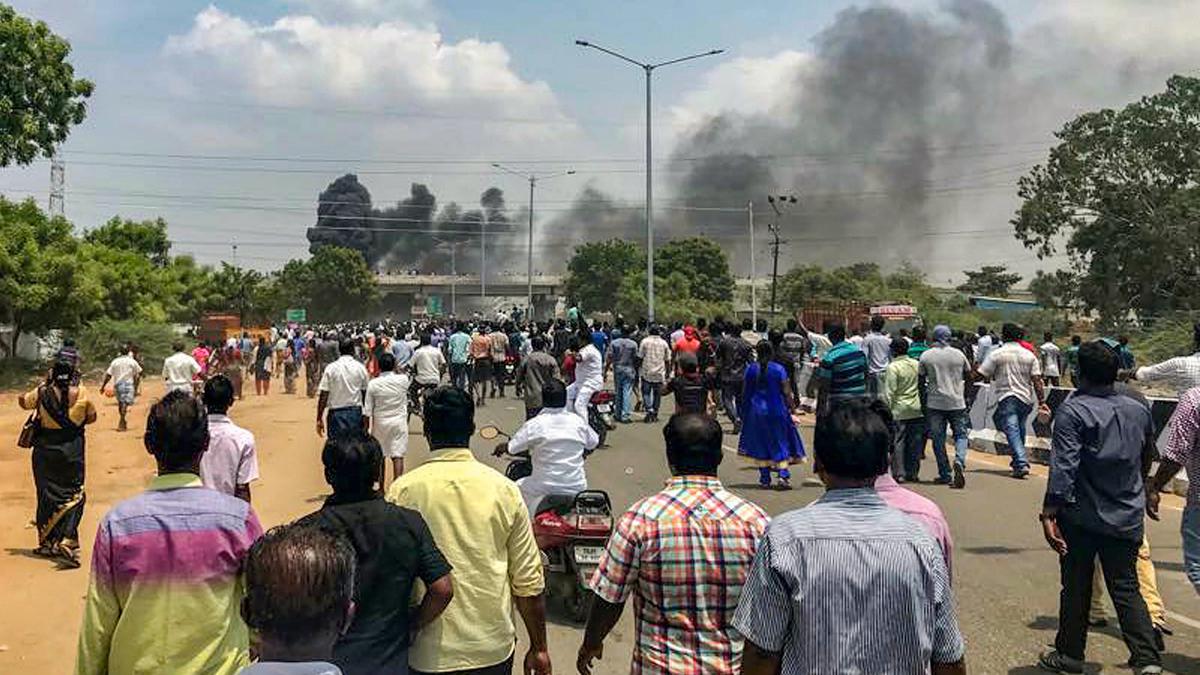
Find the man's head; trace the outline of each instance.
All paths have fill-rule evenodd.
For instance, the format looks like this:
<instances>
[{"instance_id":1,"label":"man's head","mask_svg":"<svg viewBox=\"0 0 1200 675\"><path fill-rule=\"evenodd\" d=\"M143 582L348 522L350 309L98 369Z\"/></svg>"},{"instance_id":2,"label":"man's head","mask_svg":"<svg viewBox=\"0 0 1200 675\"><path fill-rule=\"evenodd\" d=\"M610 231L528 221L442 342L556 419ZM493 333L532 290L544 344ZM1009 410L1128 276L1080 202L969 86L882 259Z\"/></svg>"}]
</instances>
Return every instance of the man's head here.
<instances>
[{"instance_id":1,"label":"man's head","mask_svg":"<svg viewBox=\"0 0 1200 675\"><path fill-rule=\"evenodd\" d=\"M742 330L745 331L753 330L754 326L752 321L748 318L744 318L741 323Z\"/></svg>"},{"instance_id":2,"label":"man's head","mask_svg":"<svg viewBox=\"0 0 1200 675\"><path fill-rule=\"evenodd\" d=\"M436 388L426 396L423 409L424 431L431 449L435 450L445 448L463 448L468 447L471 435L475 432L474 418L475 406L470 393L453 386L446 385Z\"/></svg>"},{"instance_id":3,"label":"man's head","mask_svg":"<svg viewBox=\"0 0 1200 675\"><path fill-rule=\"evenodd\" d=\"M419 346L431 346L431 333L424 331L419 334Z\"/></svg>"},{"instance_id":4,"label":"man's head","mask_svg":"<svg viewBox=\"0 0 1200 675\"><path fill-rule=\"evenodd\" d=\"M793 318L789 318L786 322L786 332L794 332L798 329L798 324L797 320Z\"/></svg>"},{"instance_id":5,"label":"man's head","mask_svg":"<svg viewBox=\"0 0 1200 675\"><path fill-rule=\"evenodd\" d=\"M924 326L915 326L912 330L912 337L914 341L918 342L922 342L927 339L927 335L926 330Z\"/></svg>"},{"instance_id":6,"label":"man's head","mask_svg":"<svg viewBox=\"0 0 1200 675\"><path fill-rule=\"evenodd\" d=\"M1079 374L1083 384L1091 386L1107 386L1115 382L1119 368L1119 358L1115 349L1109 345L1097 340L1081 344L1078 354Z\"/></svg>"},{"instance_id":7,"label":"man's head","mask_svg":"<svg viewBox=\"0 0 1200 675\"><path fill-rule=\"evenodd\" d=\"M681 369L683 373L688 374L696 373L699 368L698 360L695 353L683 352L678 355L676 360L677 366Z\"/></svg>"},{"instance_id":8,"label":"man's head","mask_svg":"<svg viewBox=\"0 0 1200 675\"><path fill-rule=\"evenodd\" d=\"M384 352L378 356L378 366L381 373L388 373L396 371L396 360L394 355L390 352Z\"/></svg>"},{"instance_id":9,"label":"man's head","mask_svg":"<svg viewBox=\"0 0 1200 675\"><path fill-rule=\"evenodd\" d=\"M184 391L172 391L152 406L148 416L144 440L145 448L157 459L159 474L190 472L197 473L202 454L207 450L209 437L206 411L201 401Z\"/></svg>"},{"instance_id":10,"label":"man's head","mask_svg":"<svg viewBox=\"0 0 1200 675\"><path fill-rule=\"evenodd\" d=\"M952 338L952 331L947 325L938 325L934 327L933 334L933 341L941 343L946 343Z\"/></svg>"},{"instance_id":11,"label":"man's head","mask_svg":"<svg viewBox=\"0 0 1200 675\"><path fill-rule=\"evenodd\" d=\"M1073 335L1071 338L1071 342L1072 346L1079 347L1082 342L1081 336L1077 335Z\"/></svg>"},{"instance_id":12,"label":"man's head","mask_svg":"<svg viewBox=\"0 0 1200 675\"><path fill-rule=\"evenodd\" d=\"M534 351L543 351L546 346L546 342L545 338L541 335L537 335L531 338L531 346Z\"/></svg>"},{"instance_id":13,"label":"man's head","mask_svg":"<svg viewBox=\"0 0 1200 675\"><path fill-rule=\"evenodd\" d=\"M218 374L208 379L205 383L202 396L202 401L209 414L225 414L233 404L235 390L232 382L224 374Z\"/></svg>"},{"instance_id":14,"label":"man's head","mask_svg":"<svg viewBox=\"0 0 1200 675\"><path fill-rule=\"evenodd\" d=\"M1043 342L1053 342L1054 336L1051 331L1045 331L1043 337Z\"/></svg>"},{"instance_id":15,"label":"man's head","mask_svg":"<svg viewBox=\"0 0 1200 675\"><path fill-rule=\"evenodd\" d=\"M1118 343L1123 347L1128 345L1130 338L1126 335L1121 335L1118 339Z\"/></svg>"},{"instance_id":16,"label":"man's head","mask_svg":"<svg viewBox=\"0 0 1200 675\"><path fill-rule=\"evenodd\" d=\"M844 340L846 336L845 327L841 322L835 321L827 321L824 325L824 332L831 342L835 344Z\"/></svg>"},{"instance_id":17,"label":"man's head","mask_svg":"<svg viewBox=\"0 0 1200 675\"><path fill-rule=\"evenodd\" d=\"M542 391L543 406L547 408L565 408L567 401L566 387L561 381L552 378L548 380L543 384Z\"/></svg>"},{"instance_id":18,"label":"man's head","mask_svg":"<svg viewBox=\"0 0 1200 675\"><path fill-rule=\"evenodd\" d=\"M891 355L895 358L901 357L907 354L908 348L908 342L901 337L896 337L891 340L890 349Z\"/></svg>"},{"instance_id":19,"label":"man's head","mask_svg":"<svg viewBox=\"0 0 1200 675\"><path fill-rule=\"evenodd\" d=\"M376 495L384 480L383 472L384 468L383 453L379 443L372 435L365 433L353 433L333 436L326 441L322 453L325 480L333 488L334 494L339 496L364 498Z\"/></svg>"},{"instance_id":20,"label":"man's head","mask_svg":"<svg viewBox=\"0 0 1200 675\"><path fill-rule=\"evenodd\" d=\"M986 325L980 325L977 330L977 336L982 337L988 335L988 329Z\"/></svg>"},{"instance_id":21,"label":"man's head","mask_svg":"<svg viewBox=\"0 0 1200 675\"><path fill-rule=\"evenodd\" d=\"M346 355L353 356L355 353L355 342L351 339L342 338L344 339L339 340L338 346L340 355Z\"/></svg>"},{"instance_id":22,"label":"man's head","mask_svg":"<svg viewBox=\"0 0 1200 675\"><path fill-rule=\"evenodd\" d=\"M280 661L331 657L334 644L350 623L354 612L353 597L356 569L356 556L353 548L341 537L313 526L290 524L271 529L255 542L248 552L243 565L245 595L240 608L245 623L260 637L263 659Z\"/></svg>"},{"instance_id":23,"label":"man's head","mask_svg":"<svg viewBox=\"0 0 1200 675\"><path fill-rule=\"evenodd\" d=\"M768 332L767 341L772 347L777 348L782 344L783 338L783 333L777 329L772 329Z\"/></svg>"},{"instance_id":24,"label":"man's head","mask_svg":"<svg viewBox=\"0 0 1200 675\"><path fill-rule=\"evenodd\" d=\"M818 470L829 487L843 487L857 485L871 485L877 477L887 470L889 453L892 445L891 416L885 404L877 400L864 398L844 401L834 405L828 414L818 419L814 434L814 446Z\"/></svg>"},{"instance_id":25,"label":"man's head","mask_svg":"<svg viewBox=\"0 0 1200 675\"><path fill-rule=\"evenodd\" d=\"M177 341L172 344L172 348L174 352L183 352L185 349L184 342Z\"/></svg>"},{"instance_id":26,"label":"man's head","mask_svg":"<svg viewBox=\"0 0 1200 675\"><path fill-rule=\"evenodd\" d=\"M1002 325L1001 335L1002 341L1006 343L1019 341L1023 336L1023 332L1021 328L1017 323L1007 322Z\"/></svg>"},{"instance_id":27,"label":"man's head","mask_svg":"<svg viewBox=\"0 0 1200 675\"><path fill-rule=\"evenodd\" d=\"M723 457L723 432L718 422L711 417L695 413L674 414L663 429L668 461L673 475L704 475L715 476Z\"/></svg>"},{"instance_id":28,"label":"man's head","mask_svg":"<svg viewBox=\"0 0 1200 675\"><path fill-rule=\"evenodd\" d=\"M877 332L882 332L885 324L885 318L881 315L873 315L870 320L870 326L872 331Z\"/></svg>"}]
</instances>

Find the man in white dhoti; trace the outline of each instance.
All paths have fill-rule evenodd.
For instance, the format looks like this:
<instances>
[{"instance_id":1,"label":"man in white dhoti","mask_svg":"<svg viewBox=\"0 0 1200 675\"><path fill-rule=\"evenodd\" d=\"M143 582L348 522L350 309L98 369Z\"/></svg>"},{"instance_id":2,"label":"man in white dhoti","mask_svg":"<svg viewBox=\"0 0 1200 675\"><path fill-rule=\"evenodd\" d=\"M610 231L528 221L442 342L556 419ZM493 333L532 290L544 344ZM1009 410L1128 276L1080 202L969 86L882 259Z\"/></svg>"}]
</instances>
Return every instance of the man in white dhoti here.
<instances>
[{"instance_id":1,"label":"man in white dhoti","mask_svg":"<svg viewBox=\"0 0 1200 675\"><path fill-rule=\"evenodd\" d=\"M517 483L530 514L535 514L543 497L558 494L572 496L588 488L584 467L585 455L599 445L598 435L585 421L567 407L566 385L557 380L548 380L543 387L543 409L515 432L507 444L507 452L511 454L529 453L532 464L532 474Z\"/></svg>"},{"instance_id":2,"label":"man in white dhoti","mask_svg":"<svg viewBox=\"0 0 1200 675\"><path fill-rule=\"evenodd\" d=\"M386 457L390 458L394 475L396 479L404 473L404 458L409 440L408 417L409 391L412 382L408 374L395 371L395 357L390 351L379 355L378 362L381 374L368 383L363 408L364 425L379 442Z\"/></svg>"}]
</instances>

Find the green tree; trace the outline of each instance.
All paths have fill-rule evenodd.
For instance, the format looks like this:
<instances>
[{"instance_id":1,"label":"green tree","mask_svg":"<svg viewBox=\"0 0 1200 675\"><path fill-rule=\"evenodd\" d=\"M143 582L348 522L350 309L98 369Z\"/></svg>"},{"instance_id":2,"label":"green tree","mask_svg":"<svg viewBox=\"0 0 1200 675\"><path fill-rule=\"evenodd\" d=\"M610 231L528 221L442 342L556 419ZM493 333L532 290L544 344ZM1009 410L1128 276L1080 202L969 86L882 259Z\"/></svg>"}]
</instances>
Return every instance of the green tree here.
<instances>
[{"instance_id":1,"label":"green tree","mask_svg":"<svg viewBox=\"0 0 1200 675\"><path fill-rule=\"evenodd\" d=\"M643 267L643 252L635 243L618 239L613 239L605 242L591 242L578 246L568 265L568 277L566 283L566 292L568 297L586 311L607 311L616 307L620 288L624 279Z\"/></svg>"},{"instance_id":2,"label":"green tree","mask_svg":"<svg viewBox=\"0 0 1200 675\"><path fill-rule=\"evenodd\" d=\"M167 222L161 218L152 221L148 220L138 222L114 217L98 228L87 231L84 235L84 240L91 244L101 245L114 249L135 253L148 259L156 266L165 268L171 261L170 253L171 245L167 232Z\"/></svg>"},{"instance_id":3,"label":"green tree","mask_svg":"<svg viewBox=\"0 0 1200 675\"><path fill-rule=\"evenodd\" d=\"M721 246L711 239L702 236L672 240L655 251L655 276L669 277L678 274L690 280L691 297L704 302L727 303L733 299L734 280L729 268L728 258Z\"/></svg>"},{"instance_id":4,"label":"green tree","mask_svg":"<svg viewBox=\"0 0 1200 675\"><path fill-rule=\"evenodd\" d=\"M66 60L70 52L70 43L53 33L43 22L30 20L17 14L9 5L0 4L0 168L15 162L22 165L31 163L38 155L52 156L57 145L66 139L72 126L80 124L86 116L85 100L93 91L93 84L87 80L75 78L73 66Z\"/></svg>"},{"instance_id":5,"label":"green tree","mask_svg":"<svg viewBox=\"0 0 1200 675\"><path fill-rule=\"evenodd\" d=\"M15 203L0 197L0 320L11 324L14 330L11 344L0 346L7 356L15 354L16 338L22 331L37 331L52 328L73 328L100 310L104 289L99 280L87 273L87 267L78 263L80 244L74 236L69 222L62 218L50 218L31 200Z\"/></svg>"},{"instance_id":6,"label":"green tree","mask_svg":"<svg viewBox=\"0 0 1200 675\"><path fill-rule=\"evenodd\" d=\"M79 266L98 281L103 289L102 301L103 313L106 317L116 320L135 320L160 323L169 320L171 299L160 269L148 258L136 251L110 247L105 245L86 243L80 246Z\"/></svg>"},{"instance_id":7,"label":"green tree","mask_svg":"<svg viewBox=\"0 0 1200 675\"><path fill-rule=\"evenodd\" d=\"M657 321L668 322L689 322L699 317L728 316L732 315L732 303L727 301L709 301L696 296L696 289L702 282L695 276L676 271L669 276L656 275L655 315ZM627 318L645 316L647 306L645 270L629 273L621 282L613 309Z\"/></svg>"},{"instance_id":8,"label":"green tree","mask_svg":"<svg viewBox=\"0 0 1200 675\"><path fill-rule=\"evenodd\" d=\"M358 251L336 246L323 246L306 262L290 261L278 274L273 285L275 318L281 318L282 311L288 307L306 307L311 320L326 322L341 321L363 316L378 300L379 294L375 277Z\"/></svg>"},{"instance_id":9,"label":"green tree","mask_svg":"<svg viewBox=\"0 0 1200 675\"><path fill-rule=\"evenodd\" d=\"M1074 277L1069 271L1060 270L1050 273L1038 270L1028 286L1038 304L1047 309L1066 308L1071 305L1075 296Z\"/></svg>"},{"instance_id":10,"label":"green tree","mask_svg":"<svg viewBox=\"0 0 1200 675\"><path fill-rule=\"evenodd\" d=\"M1175 76L1168 80L1166 90L1132 103L1119 110L1107 109L1086 113L1067 123L1056 135L1060 142L1050 151L1048 160L1020 179L1018 194L1024 201L1012 221L1019 241L1042 257L1052 255L1062 248L1067 253L1078 299L1085 309L1096 310L1109 323L1123 320L1130 310L1148 318L1171 310L1200 307L1200 149L1200 78Z\"/></svg>"},{"instance_id":11,"label":"green tree","mask_svg":"<svg viewBox=\"0 0 1200 675\"><path fill-rule=\"evenodd\" d=\"M1009 292L1012 286L1021 280L1021 274L1008 272L1007 267L1003 265L984 265L978 270L973 271L963 270L968 280L958 286L957 290L974 295L998 297L1005 297Z\"/></svg>"}]
</instances>

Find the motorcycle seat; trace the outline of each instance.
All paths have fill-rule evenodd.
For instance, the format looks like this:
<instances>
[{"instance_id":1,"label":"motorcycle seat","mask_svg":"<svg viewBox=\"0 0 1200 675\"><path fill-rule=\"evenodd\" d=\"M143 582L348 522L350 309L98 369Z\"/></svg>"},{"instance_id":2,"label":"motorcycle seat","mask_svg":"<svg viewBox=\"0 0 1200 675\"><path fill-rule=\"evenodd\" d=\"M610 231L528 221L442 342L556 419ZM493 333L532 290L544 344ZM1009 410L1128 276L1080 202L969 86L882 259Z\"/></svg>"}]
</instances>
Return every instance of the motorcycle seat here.
<instances>
[{"instance_id":1,"label":"motorcycle seat","mask_svg":"<svg viewBox=\"0 0 1200 675\"><path fill-rule=\"evenodd\" d=\"M574 505L575 499L574 495L553 494L544 496L539 503L537 510L539 514L544 512L553 511L559 515L563 515L569 512Z\"/></svg>"}]
</instances>

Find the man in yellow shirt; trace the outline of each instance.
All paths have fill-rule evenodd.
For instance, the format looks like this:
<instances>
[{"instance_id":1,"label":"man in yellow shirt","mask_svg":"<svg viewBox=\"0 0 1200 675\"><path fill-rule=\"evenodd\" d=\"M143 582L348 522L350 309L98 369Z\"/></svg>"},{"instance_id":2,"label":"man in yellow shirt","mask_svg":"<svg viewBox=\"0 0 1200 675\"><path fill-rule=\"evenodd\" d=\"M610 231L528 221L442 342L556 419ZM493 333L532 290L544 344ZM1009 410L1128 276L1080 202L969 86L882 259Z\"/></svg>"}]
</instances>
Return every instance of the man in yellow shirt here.
<instances>
[{"instance_id":1,"label":"man in yellow shirt","mask_svg":"<svg viewBox=\"0 0 1200 675\"><path fill-rule=\"evenodd\" d=\"M469 671L473 675L505 675L512 672L516 634L511 612L515 603L531 642L524 661L525 672L548 675L551 671L545 627L544 580L540 554L533 536L529 515L516 484L489 467L476 461L468 446L474 430L474 402L469 392L446 385L431 392L424 401L424 432L434 456L424 464L398 478L387 492L388 501L421 512L451 569L456 596L448 608L418 635L410 648L409 661L413 673L457 673Z\"/></svg>"}]
</instances>

